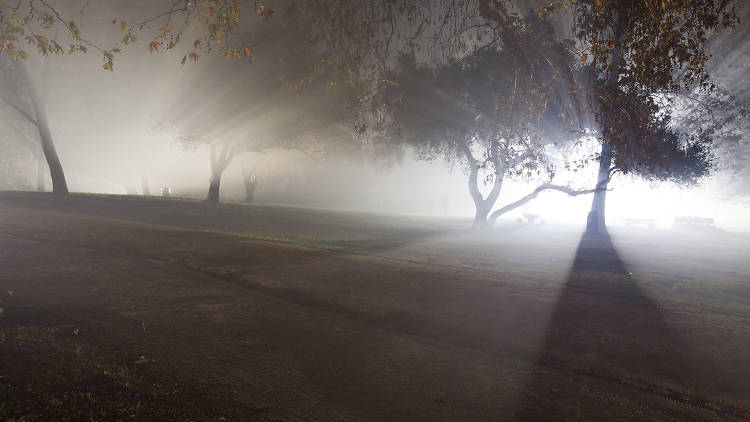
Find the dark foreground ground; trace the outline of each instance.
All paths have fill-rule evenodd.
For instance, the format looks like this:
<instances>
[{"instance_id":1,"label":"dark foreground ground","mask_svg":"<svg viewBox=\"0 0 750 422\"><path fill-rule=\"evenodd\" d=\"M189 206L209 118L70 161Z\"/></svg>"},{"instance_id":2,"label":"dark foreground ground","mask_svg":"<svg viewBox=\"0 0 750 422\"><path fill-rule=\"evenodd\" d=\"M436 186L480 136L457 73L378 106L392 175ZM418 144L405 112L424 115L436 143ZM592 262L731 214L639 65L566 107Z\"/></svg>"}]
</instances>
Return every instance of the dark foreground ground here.
<instances>
[{"instance_id":1,"label":"dark foreground ground","mask_svg":"<svg viewBox=\"0 0 750 422\"><path fill-rule=\"evenodd\" d=\"M466 222L264 206L210 205L195 202L117 197L75 196L60 200L47 195L2 193L0 205L0 420L88 420L435 421L562 420L749 420L750 414L750 245L746 238L726 233L616 231L609 237L581 238L580 232L542 227L505 227L482 238L463 231Z\"/></svg>"}]
</instances>

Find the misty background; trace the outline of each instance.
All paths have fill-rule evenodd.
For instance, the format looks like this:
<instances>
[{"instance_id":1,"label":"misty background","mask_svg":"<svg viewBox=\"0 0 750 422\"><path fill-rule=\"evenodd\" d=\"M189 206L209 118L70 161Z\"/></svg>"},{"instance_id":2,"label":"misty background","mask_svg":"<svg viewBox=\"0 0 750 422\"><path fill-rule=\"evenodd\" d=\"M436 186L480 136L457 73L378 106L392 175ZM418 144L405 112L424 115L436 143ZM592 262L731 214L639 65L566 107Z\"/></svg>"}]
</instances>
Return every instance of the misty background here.
<instances>
[{"instance_id":1,"label":"misty background","mask_svg":"<svg viewBox=\"0 0 750 422\"><path fill-rule=\"evenodd\" d=\"M172 197L204 199L210 175L208 145L185 146L173 133L158 126L196 87L194 82L208 72L220 72L210 80L225 81L221 73L250 72L263 57L255 57L255 63L205 56L200 63L181 65L179 55L169 52L149 53L147 46L140 44L125 49L114 72L103 71L99 55L30 57L27 64L33 80L41 85L54 138L72 192L159 195L162 189L170 188ZM331 154L319 159L295 150L270 149L264 152L244 152L235 157L222 177L221 194L222 201L240 201L244 198L243 173L251 172L257 176L258 186L255 195L256 202L432 216L471 217L475 209L467 188L467 171L459 164L419 160L412 151L376 159L364 154ZM619 174L611 183L606 214L610 223L616 225L624 218L654 218L667 227L676 216L713 217L718 227L750 231L750 171L744 167L735 172L719 171L696 188L686 189L670 183L654 183ZM747 67L750 42L741 30L728 35L716 34L711 41L711 72L721 84L747 102L750 98ZM534 201L500 218L512 222L525 213L539 214L543 220L584 225L591 196L570 197L556 192L546 192ZM35 189L37 175L33 157L39 144L29 147L29 139L15 139L4 145L6 166L26 169L6 172L0 182L0 190ZM105 2L93 2L80 20L88 33L106 40L109 35L116 40L120 35L108 18L112 16L150 15L143 10L159 9L151 2L144 1L115 6L115 10L100 11ZM535 184L509 180L497 206L516 200L532 190ZM195 107L199 117L201 103L220 100L238 78L226 78L225 86L217 85L213 94L200 95L195 104L182 103L182 109ZM561 177L581 187L595 179L596 163L592 161L587 168ZM744 23L750 16L750 4L742 3L737 11ZM51 189L49 174L45 175L45 189ZM746 155L737 159L744 163Z\"/></svg>"}]
</instances>

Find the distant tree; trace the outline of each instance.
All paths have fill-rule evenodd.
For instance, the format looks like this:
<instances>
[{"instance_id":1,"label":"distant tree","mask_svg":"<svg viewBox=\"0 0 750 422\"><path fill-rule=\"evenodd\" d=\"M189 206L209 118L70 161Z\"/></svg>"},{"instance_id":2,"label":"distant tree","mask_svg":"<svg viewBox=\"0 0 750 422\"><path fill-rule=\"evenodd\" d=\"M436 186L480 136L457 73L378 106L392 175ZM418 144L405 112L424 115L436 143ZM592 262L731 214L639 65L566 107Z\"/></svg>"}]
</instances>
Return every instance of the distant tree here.
<instances>
[{"instance_id":1,"label":"distant tree","mask_svg":"<svg viewBox=\"0 0 750 422\"><path fill-rule=\"evenodd\" d=\"M2 89L0 100L8 106L14 116L9 116L8 119L22 119L26 124L30 125L37 131L40 145L49 168L53 186L53 192L57 194L67 194L68 190L62 166L57 154L47 116L45 104L29 74L25 63L5 57L0 57L0 64L2 68L0 75L0 82Z\"/></svg>"},{"instance_id":2,"label":"distant tree","mask_svg":"<svg viewBox=\"0 0 750 422\"><path fill-rule=\"evenodd\" d=\"M85 53L90 48L98 49L105 57L110 57L120 50L104 50L92 42L82 38L77 23L63 19L61 10L50 3L43 1L21 0L12 6L4 5L0 8L0 59L3 64L2 68L3 78L11 83L13 89L4 91L3 100L12 105L30 122L37 127L43 153L49 167L54 193L63 195L69 193L63 169L57 154L49 124L45 105L37 87L31 78L24 62L30 55L29 51L37 53L41 56L57 55L65 53ZM62 47L65 38L69 41L67 50ZM60 36L61 32L66 35Z\"/></svg>"},{"instance_id":3,"label":"distant tree","mask_svg":"<svg viewBox=\"0 0 750 422\"><path fill-rule=\"evenodd\" d=\"M174 106L168 111L159 125L172 130L180 143L190 148L211 144L211 180L208 200L217 201L221 175L235 155L247 152L261 152L276 149L301 151L311 157L321 158L334 149L338 151L354 148L352 124L357 98L355 90L345 83L338 83L343 73L334 68L324 73L319 68L328 66L323 52L312 47L314 40L308 39L310 21L299 15L300 9L288 8L275 19L261 22L235 35L256 41L253 65L249 66L231 62L219 57L206 58L198 65L192 90L176 94Z\"/></svg>"},{"instance_id":4,"label":"distant tree","mask_svg":"<svg viewBox=\"0 0 750 422\"><path fill-rule=\"evenodd\" d=\"M484 35L491 34L483 24L476 25L477 7L473 0L430 0L356 3L343 0L307 0L303 2L281 0L252 5L234 0L180 1L155 1L142 18L128 21L112 16L113 32L119 32L122 37L119 41L108 46L84 33L77 22L67 16L83 16L89 11L90 1L66 4L37 0L20 0L12 5L0 7L0 56L15 60L25 60L33 51L42 56L95 52L103 58L102 69L110 71L114 70L115 57L127 47L138 43L139 36L150 52L167 51L180 52L182 64L197 63L204 56L213 51L227 58L241 58L252 62L266 45L259 38L247 36L248 29L256 27L259 23L281 21L298 35L295 44L285 44L288 60L284 65L295 68L295 78L287 78L285 83L297 86L321 82L359 91L359 102L366 103L378 98L376 87L381 84L381 77L394 53L432 47L432 57L456 55L479 44ZM56 154L42 105L37 103L42 142L53 180L53 190L57 193L68 193L62 168ZM307 67L303 73L295 65L300 54L319 57L318 67Z\"/></svg>"},{"instance_id":5,"label":"distant tree","mask_svg":"<svg viewBox=\"0 0 750 422\"><path fill-rule=\"evenodd\" d=\"M85 1L61 4L42 0L19 0L10 5L0 5L0 59L3 63L2 69L5 79L13 79L13 90L4 92L3 100L12 105L30 122L38 128L42 149L50 170L54 194L67 194L68 190L62 166L58 157L49 124L45 105L23 62L35 53L42 57L67 54L84 54L92 50L101 55L103 60L102 69L112 71L114 67L114 58L126 46L136 43L140 34L145 33L146 45L150 52L175 49L183 37L183 30L187 31L194 24L201 24L205 30L189 43L189 47L182 59L182 63L198 61L201 51L218 48L228 57L241 57L252 59L252 51L248 48L230 48L224 41L239 25L241 3L232 0L199 2L183 1L171 2L163 1L164 11L147 16L137 22L127 22L113 18L113 31L121 32L122 39L110 47L103 47L101 43L86 37L75 20L70 20L65 16L84 16L91 2ZM271 18L272 11L261 6L257 10L257 18L262 20ZM167 28L172 20L182 20L176 24L180 29L176 31Z\"/></svg>"}]
</instances>

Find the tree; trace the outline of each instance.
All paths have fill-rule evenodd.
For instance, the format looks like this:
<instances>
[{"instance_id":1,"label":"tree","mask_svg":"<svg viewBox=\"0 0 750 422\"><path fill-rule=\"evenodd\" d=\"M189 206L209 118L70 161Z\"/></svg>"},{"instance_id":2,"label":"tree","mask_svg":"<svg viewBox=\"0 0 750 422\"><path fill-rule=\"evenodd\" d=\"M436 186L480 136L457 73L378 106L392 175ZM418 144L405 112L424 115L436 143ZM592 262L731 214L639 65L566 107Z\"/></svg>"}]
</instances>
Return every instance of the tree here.
<instances>
[{"instance_id":1,"label":"tree","mask_svg":"<svg viewBox=\"0 0 750 422\"><path fill-rule=\"evenodd\" d=\"M59 43L56 30L60 25L64 27L71 41L69 52L87 52L87 46L97 47L92 43L81 38L79 29L74 22L66 22L61 16L59 11L44 1L20 1L14 6L0 6L0 58L4 62L3 69L4 77L11 82L19 90L11 90L13 98L3 98L7 102L13 105L16 110L37 127L40 136L41 146L49 168L55 194L66 195L68 191L63 169L57 154L45 107L36 87L22 61L28 58L27 46L36 49L39 55L62 54L64 50ZM21 98L27 99L25 105L18 104Z\"/></svg>"},{"instance_id":2,"label":"tree","mask_svg":"<svg viewBox=\"0 0 750 422\"><path fill-rule=\"evenodd\" d=\"M737 175L746 168L746 151L750 129L750 105L733 94L723 87L718 87L710 92L698 92L664 93L666 106L671 109L672 121L671 125L680 136L693 142L705 144L709 142L711 147L710 154L713 165L721 171L727 171L732 175Z\"/></svg>"},{"instance_id":3,"label":"tree","mask_svg":"<svg viewBox=\"0 0 750 422\"><path fill-rule=\"evenodd\" d=\"M34 52L43 57L66 54L84 54L91 50L101 54L103 61L102 68L111 72L114 68L114 58L123 48L136 42L138 33L149 31L147 38L149 51L172 50L179 44L182 37L182 30L188 30L193 23L202 24L205 29L192 43L189 51L184 54L182 62L197 61L203 48L210 50L214 44L222 48L227 57L239 57L252 58L252 52L248 49L228 48L223 42L238 27L241 6L235 1L181 2L162 2L167 9L139 22L112 21L124 37L112 47L102 47L100 43L84 37L78 24L64 16L76 14L84 15L91 2L86 1L77 6L69 4L62 5L44 0L20 0L11 5L0 5L0 58L4 63L2 72L9 78L15 78L14 85L21 89L13 98L4 98L21 114L38 128L42 149L50 171L54 193L63 195L68 193L64 172L56 151L44 104L23 62ZM180 31L173 32L166 28L171 19L178 15L183 17ZM260 19L270 19L272 11L261 6L257 13ZM19 98L23 98L27 104L19 104Z\"/></svg>"},{"instance_id":4,"label":"tree","mask_svg":"<svg viewBox=\"0 0 750 422\"><path fill-rule=\"evenodd\" d=\"M576 190L552 183L556 169L548 159L546 152L555 143L566 143L570 125L576 123L575 84L568 80L574 73L563 74L560 70L569 57L562 48L557 57L525 55L518 44L506 43L501 50L486 50L466 61L453 61L447 66L434 70L417 64L413 57L405 56L387 91L383 114L374 124L385 127L392 138L420 151L422 158L431 159L441 156L449 161L462 161L469 170L468 188L476 208L474 227L491 226L499 216L526 203L545 190L556 190L572 195L590 193L594 190ZM491 213L499 197L505 177L531 179L540 177L547 180L525 197ZM481 173L487 173L485 180L493 186L485 197L479 190ZM552 57L556 65L550 65Z\"/></svg>"},{"instance_id":5,"label":"tree","mask_svg":"<svg viewBox=\"0 0 750 422\"><path fill-rule=\"evenodd\" d=\"M341 151L354 148L352 123L357 97L354 88L341 81L346 74L329 67L325 59L325 53L313 45L314 41L309 38L311 22L297 8L291 7L275 14L277 19L260 21L236 34L238 38L252 39L257 45L254 49L255 60L251 66L225 60L219 57L206 58L198 64L192 89L175 94L175 104L158 125L172 130L180 143L189 148L211 145L211 176L208 200L217 202L221 175L237 154L248 152L262 152L274 149L299 150L312 157L321 158L334 149Z\"/></svg>"},{"instance_id":6,"label":"tree","mask_svg":"<svg viewBox=\"0 0 750 422\"><path fill-rule=\"evenodd\" d=\"M19 116L38 131L41 148L48 165L53 186L53 192L57 194L67 194L68 190L62 166L58 157L50 128L44 103L23 62L6 58L0 58L3 62L2 69L2 84L3 88L2 101L12 108L15 112Z\"/></svg>"},{"instance_id":7,"label":"tree","mask_svg":"<svg viewBox=\"0 0 750 422\"><path fill-rule=\"evenodd\" d=\"M304 2L277 1L251 7L235 0L156 2L155 6L164 5L160 12L147 12L148 17L135 21L112 20L113 27L121 32L121 40L108 47L83 35L77 23L64 17L76 12L83 16L92 2L82 2L79 9L73 5L62 6L43 0L20 0L13 6L0 6L0 54L14 60L25 60L34 49L43 57L53 54L98 52L103 58L103 70L114 70L114 59L124 48L137 42L139 36L145 37L149 52L182 50L182 64L198 62L202 54L217 50L229 58L244 58L252 62L257 53L258 39L245 36L248 28L252 28L259 22L276 21L283 14L287 29L304 26L305 31L297 31L296 50L303 45L320 57L322 65L307 68L300 79L286 79L294 85L311 84L310 75L324 75L324 83L344 83L359 90L359 99L363 104L378 96L372 87L380 84L380 77L388 66L393 51L418 50L423 46L418 40L427 36L438 55L460 54L487 34L485 26L474 24L476 5L470 0L433 2L427 0L356 4L342 0L311 0ZM39 121L55 192L67 193L64 177L48 126ZM41 104L37 104L42 121L47 119ZM189 43L180 42L190 35ZM336 77L329 79L332 70Z\"/></svg>"},{"instance_id":8,"label":"tree","mask_svg":"<svg viewBox=\"0 0 750 422\"><path fill-rule=\"evenodd\" d=\"M596 116L602 147L599 157L598 186L606 187L614 171L633 173L661 178L672 164L694 160L693 170L706 165L704 159L706 144L696 144L674 138L679 134L668 129L668 120L663 117L663 110L653 96L662 91L676 92L709 91L714 88L705 67L708 57L703 47L710 32L721 27L733 27L736 19L728 0L675 0L658 2L649 0L631 1L580 0L560 5L573 11L574 31L581 46L581 61L588 64L592 72L592 88L589 100L592 113ZM595 193L587 223L587 232L606 232L605 217L606 189ZM541 11L542 16L556 6ZM678 161L669 158L681 157Z\"/></svg>"}]
</instances>

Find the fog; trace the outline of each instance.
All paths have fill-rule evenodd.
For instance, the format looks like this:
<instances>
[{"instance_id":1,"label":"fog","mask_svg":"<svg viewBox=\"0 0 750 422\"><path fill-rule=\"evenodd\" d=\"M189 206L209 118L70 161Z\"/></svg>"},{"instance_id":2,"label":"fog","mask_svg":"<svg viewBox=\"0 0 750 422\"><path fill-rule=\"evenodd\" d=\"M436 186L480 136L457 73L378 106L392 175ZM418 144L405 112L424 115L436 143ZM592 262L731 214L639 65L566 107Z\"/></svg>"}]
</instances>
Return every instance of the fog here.
<instances>
[{"instance_id":1,"label":"fog","mask_svg":"<svg viewBox=\"0 0 750 422\"><path fill-rule=\"evenodd\" d=\"M203 198L211 175L206 144L181 145L176 134L158 127L176 115L210 126L229 126L213 134L229 138L239 136L269 119L284 122L282 98L296 99L285 92L266 93L261 99L236 102L216 111L225 96L235 90L255 71L262 72L263 49L253 64L243 61L228 63L223 57L207 56L197 64L180 65L178 53L167 52L151 53L142 45L127 48L117 59L115 72L104 71L97 55L30 58L27 63L33 80L42 87L54 138L72 192L142 195L144 180L152 194L159 194L162 188L170 188L175 197ZM333 153L323 158L312 158L300 152L270 148L260 152L242 152L233 159L222 180L221 195L224 201L241 201L243 170L258 173L257 201L261 202L417 215L471 217L474 207L467 188L468 170L459 162L448 163L439 158L427 162L415 158L415 152L408 150L386 157L373 157L365 152L357 154ZM713 217L720 227L745 231L750 225L747 209L749 172L743 168L738 175L719 172L696 188L684 188L673 184L649 182L626 176L617 176L612 183L607 215L613 223L626 218L656 218L664 226L677 216ZM710 47L721 54L710 61L718 80L747 101L747 73L738 70L746 67L748 41L740 35L718 35ZM544 220L583 224L590 197L571 197L558 193L543 193L538 199L502 218L515 219L524 213L540 214ZM81 18L89 32L106 41L119 33L104 16L122 16L117 20L128 20L128 14L144 14L143 4L120 10L95 2ZM499 204L510 202L533 190L538 181L515 180L506 182ZM583 187L596 178L595 162L586 168L560 176L563 183ZM265 113L258 121L237 126L237 119L249 121L244 107L264 108L264 104L274 104L274 111ZM28 141L14 142L7 156L23 155L29 151ZM34 186L35 168L27 165L26 188ZM357 144L353 137L340 142ZM480 186L486 193L490 186ZM739 11L747 14L747 6ZM313 99L308 107L316 107ZM45 188L52 188L48 179Z\"/></svg>"},{"instance_id":2,"label":"fog","mask_svg":"<svg viewBox=\"0 0 750 422\"><path fill-rule=\"evenodd\" d=\"M158 194L163 187L170 187L175 197L204 198L210 174L208 147L185 148L170 134L155 127L175 98L191 88L183 83L202 70L196 66L182 66L170 55L131 55L135 58L123 57L114 73L101 71L94 58L36 59L31 61L34 77L48 86L48 110L60 158L65 166L71 190L78 192L120 194L141 193L144 177L152 194ZM474 206L467 190L467 172L461 165L437 159L427 162L417 159L408 150L403 156L374 162L366 157L330 157L315 159L294 151L271 150L261 153L247 152L237 156L227 170L222 182L222 197L228 201L242 201L242 170L256 170L260 181L256 199L261 202L418 215L471 217ZM697 188L686 188L667 183L654 183L623 176L613 182L607 214L612 221L625 218L654 218L665 226L676 216L713 217L722 228L745 231L750 225L747 209L747 170L738 177L717 174ZM547 220L583 225L590 197L571 198L559 193L544 193L541 197L506 218L514 219L523 213L537 213ZM514 181L506 185L501 201L518 198L533 190L536 184ZM567 177L582 185L595 178L595 164ZM33 185L35 167L30 167L27 176L29 188ZM29 146L13 144L20 151ZM235 66L253 66L243 63Z\"/></svg>"},{"instance_id":3,"label":"fog","mask_svg":"<svg viewBox=\"0 0 750 422\"><path fill-rule=\"evenodd\" d=\"M750 2L715 0L656 1L314 0L132 0L0 0L0 420L227 420L394 421L745 420L750 418L750 143Z\"/></svg>"}]
</instances>

